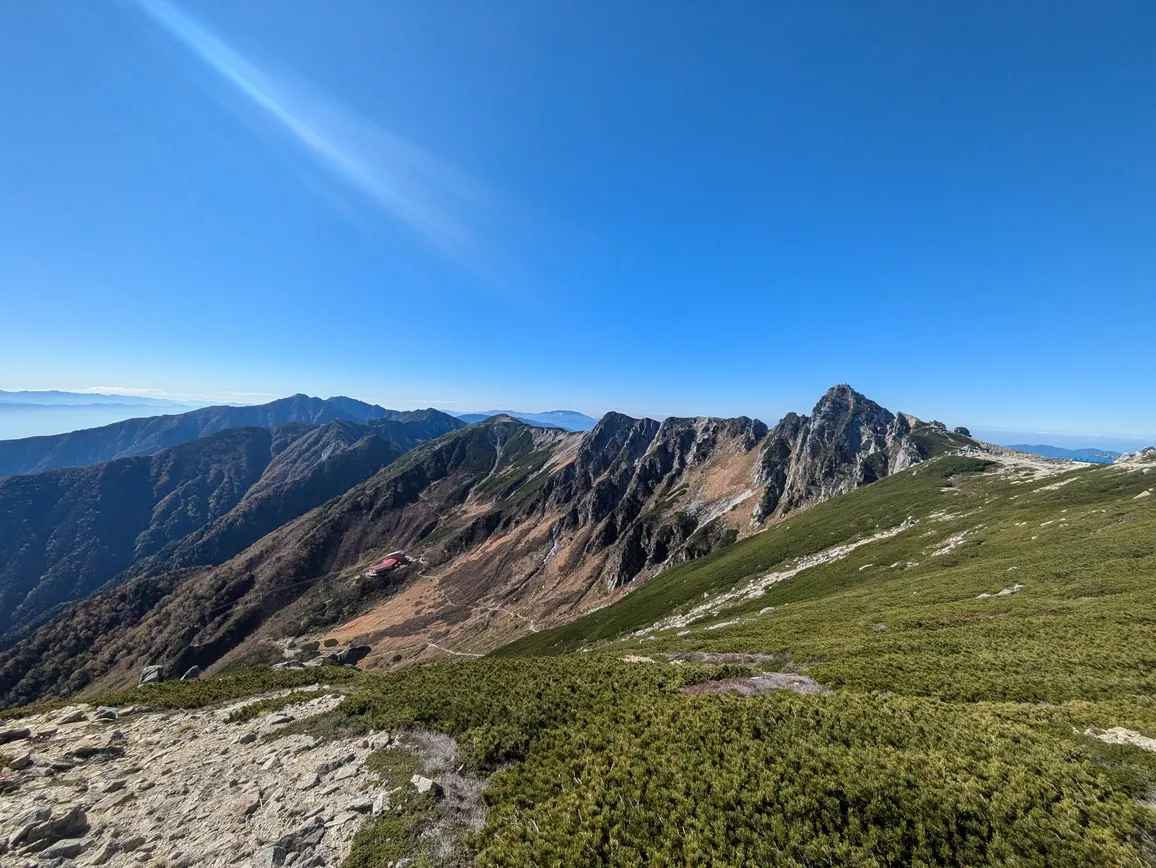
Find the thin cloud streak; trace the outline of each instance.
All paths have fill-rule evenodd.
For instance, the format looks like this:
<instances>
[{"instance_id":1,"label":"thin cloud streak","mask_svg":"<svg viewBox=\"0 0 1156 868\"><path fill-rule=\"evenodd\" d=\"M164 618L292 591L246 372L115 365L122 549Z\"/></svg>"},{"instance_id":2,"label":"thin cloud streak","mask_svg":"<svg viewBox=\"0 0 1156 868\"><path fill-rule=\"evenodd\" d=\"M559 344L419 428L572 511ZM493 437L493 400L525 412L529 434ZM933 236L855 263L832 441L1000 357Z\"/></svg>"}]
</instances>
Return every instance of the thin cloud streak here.
<instances>
[{"instance_id":1,"label":"thin cloud streak","mask_svg":"<svg viewBox=\"0 0 1156 868\"><path fill-rule=\"evenodd\" d=\"M478 256L478 240L464 215L488 205L490 196L481 186L399 136L368 121L332 99L313 93L310 88L275 77L244 57L169 0L136 0L137 5L149 18L190 51L289 136L332 175L388 213L443 252L469 262Z\"/></svg>"}]
</instances>

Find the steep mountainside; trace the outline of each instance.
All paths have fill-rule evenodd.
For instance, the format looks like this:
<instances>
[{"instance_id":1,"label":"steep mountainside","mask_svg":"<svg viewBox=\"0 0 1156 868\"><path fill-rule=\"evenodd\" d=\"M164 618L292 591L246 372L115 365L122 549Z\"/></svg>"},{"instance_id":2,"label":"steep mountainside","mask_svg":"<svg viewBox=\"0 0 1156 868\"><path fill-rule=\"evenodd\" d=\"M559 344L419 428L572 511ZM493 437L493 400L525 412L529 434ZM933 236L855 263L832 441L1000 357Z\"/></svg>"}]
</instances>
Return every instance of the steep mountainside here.
<instances>
[{"instance_id":1,"label":"steep mountainside","mask_svg":"<svg viewBox=\"0 0 1156 868\"><path fill-rule=\"evenodd\" d=\"M131 419L100 427L58 435L34 437L0 442L0 477L42 472L47 470L79 466L120 458L153 454L161 450L227 429L252 426L269 427L295 422L325 423L340 420L361 423L382 419L411 419L415 416L444 415L432 410L400 413L345 397L321 399L299 394L262 405L237 407L227 406L207 407L180 414Z\"/></svg>"},{"instance_id":2,"label":"steep mountainside","mask_svg":"<svg viewBox=\"0 0 1156 868\"><path fill-rule=\"evenodd\" d=\"M0 480L0 602L0 642L29 629L59 604L84 597L111 580L226 560L272 530L364 480L419 443L460 426L456 419L437 413L412 422L379 421L364 425L338 421L319 426L301 422L270 428L237 428L144 456Z\"/></svg>"},{"instance_id":3,"label":"steep mountainside","mask_svg":"<svg viewBox=\"0 0 1156 868\"><path fill-rule=\"evenodd\" d=\"M128 680L139 663L160 660L172 668L221 666L255 651L270 637L314 633L338 638L367 637L376 645L378 665L445 656L449 652L477 654L541 626L560 623L614 600L651 575L750 535L787 510L798 510L946 449L971 442L888 412L844 386L826 394L809 417L789 417L769 435L765 425L752 419L669 419L662 423L609 413L586 435L529 427L505 416L487 420L424 445L331 503L277 529L220 566L136 580L73 607L0 660L0 691L26 697L38 695L65 677L68 688ZM395 548L404 548L417 562L382 579L362 576L369 563ZM174 566L198 562L193 558L172 560Z\"/></svg>"}]
</instances>

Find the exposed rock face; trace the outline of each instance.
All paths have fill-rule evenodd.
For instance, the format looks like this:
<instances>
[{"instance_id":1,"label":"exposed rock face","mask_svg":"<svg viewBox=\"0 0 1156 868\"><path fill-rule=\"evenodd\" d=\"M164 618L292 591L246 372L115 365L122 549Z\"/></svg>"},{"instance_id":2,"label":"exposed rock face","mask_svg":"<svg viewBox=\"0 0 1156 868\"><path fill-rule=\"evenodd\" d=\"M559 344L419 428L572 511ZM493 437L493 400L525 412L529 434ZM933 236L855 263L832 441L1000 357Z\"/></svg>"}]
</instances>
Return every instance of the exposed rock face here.
<instances>
[{"instance_id":1,"label":"exposed rock face","mask_svg":"<svg viewBox=\"0 0 1156 868\"><path fill-rule=\"evenodd\" d=\"M591 530L583 551L590 556L612 547L616 547L605 574L608 587L618 587L634 579L646 567L665 563L675 554L675 561L706 552L690 553L683 548L693 534L714 517L695 510L671 511L689 472L701 467L724 451L739 454L751 451L767 432L765 424L752 419L670 418L660 424L648 419L636 420L617 414L607 414L583 444L573 464L561 472L546 501L567 510L554 529L555 536L581 528Z\"/></svg>"},{"instance_id":2,"label":"exposed rock face","mask_svg":"<svg viewBox=\"0 0 1156 868\"><path fill-rule=\"evenodd\" d=\"M770 433L760 459L758 481L766 486L753 516L754 522L760 522L830 498L912 466L924 457L912 437L912 418L903 414L894 414L844 384L830 389L818 403L809 417L789 414Z\"/></svg>"}]
</instances>

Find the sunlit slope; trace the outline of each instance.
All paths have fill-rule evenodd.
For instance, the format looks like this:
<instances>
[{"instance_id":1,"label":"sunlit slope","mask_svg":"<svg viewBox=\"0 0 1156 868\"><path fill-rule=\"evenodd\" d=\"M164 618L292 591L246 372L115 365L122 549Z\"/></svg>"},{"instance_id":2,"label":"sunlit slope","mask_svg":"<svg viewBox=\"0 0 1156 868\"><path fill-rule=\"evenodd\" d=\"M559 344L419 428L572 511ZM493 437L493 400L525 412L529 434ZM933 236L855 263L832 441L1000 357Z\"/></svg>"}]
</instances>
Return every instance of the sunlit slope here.
<instances>
[{"instance_id":1,"label":"sunlit slope","mask_svg":"<svg viewBox=\"0 0 1156 868\"><path fill-rule=\"evenodd\" d=\"M1080 469L1037 479L1015 467L946 455L815 508L703 560L672 569L617 604L557 630L539 633L501 650L504 655L551 653L593 646L611 638L639 653L699 651L771 653L783 668L801 669L828 686L965 699L1063 700L1151 692L1156 683L1156 498L1146 493L1156 487L1156 468L1118 466Z\"/></svg>"}]
</instances>

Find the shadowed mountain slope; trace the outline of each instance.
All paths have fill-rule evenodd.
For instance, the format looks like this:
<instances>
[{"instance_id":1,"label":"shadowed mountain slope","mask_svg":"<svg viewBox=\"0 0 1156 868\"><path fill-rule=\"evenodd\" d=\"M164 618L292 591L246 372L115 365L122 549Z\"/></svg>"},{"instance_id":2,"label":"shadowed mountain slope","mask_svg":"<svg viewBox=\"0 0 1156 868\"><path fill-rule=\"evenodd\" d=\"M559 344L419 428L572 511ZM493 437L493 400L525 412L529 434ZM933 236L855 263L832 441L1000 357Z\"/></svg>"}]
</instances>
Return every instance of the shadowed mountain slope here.
<instances>
[{"instance_id":1,"label":"shadowed mountain slope","mask_svg":"<svg viewBox=\"0 0 1156 868\"><path fill-rule=\"evenodd\" d=\"M211 564L227 559L272 530L369 477L415 445L461 424L442 413L413 422L377 421L364 426L339 420L319 426L301 422L269 428L234 428L148 456L128 458L81 467L0 479L0 606L0 642L29 629L59 604L85 597L109 581L197 564Z\"/></svg>"}]
</instances>

